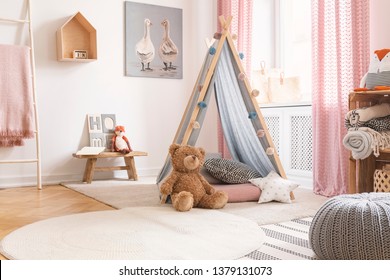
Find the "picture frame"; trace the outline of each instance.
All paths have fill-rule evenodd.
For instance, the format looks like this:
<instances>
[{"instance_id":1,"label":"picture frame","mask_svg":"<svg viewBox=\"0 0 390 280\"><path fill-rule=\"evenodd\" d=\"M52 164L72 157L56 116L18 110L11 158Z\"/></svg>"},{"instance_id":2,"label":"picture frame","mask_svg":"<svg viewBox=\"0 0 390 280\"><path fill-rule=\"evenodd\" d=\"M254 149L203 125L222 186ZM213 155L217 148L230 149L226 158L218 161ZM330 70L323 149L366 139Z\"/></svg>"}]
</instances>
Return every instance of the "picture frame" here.
<instances>
[{"instance_id":1,"label":"picture frame","mask_svg":"<svg viewBox=\"0 0 390 280\"><path fill-rule=\"evenodd\" d=\"M73 53L73 58L76 59L88 59L88 51L86 50L74 50Z\"/></svg>"},{"instance_id":2,"label":"picture frame","mask_svg":"<svg viewBox=\"0 0 390 280\"><path fill-rule=\"evenodd\" d=\"M182 9L125 1L125 75L131 77L167 78L172 79L183 79L183 14Z\"/></svg>"}]
</instances>

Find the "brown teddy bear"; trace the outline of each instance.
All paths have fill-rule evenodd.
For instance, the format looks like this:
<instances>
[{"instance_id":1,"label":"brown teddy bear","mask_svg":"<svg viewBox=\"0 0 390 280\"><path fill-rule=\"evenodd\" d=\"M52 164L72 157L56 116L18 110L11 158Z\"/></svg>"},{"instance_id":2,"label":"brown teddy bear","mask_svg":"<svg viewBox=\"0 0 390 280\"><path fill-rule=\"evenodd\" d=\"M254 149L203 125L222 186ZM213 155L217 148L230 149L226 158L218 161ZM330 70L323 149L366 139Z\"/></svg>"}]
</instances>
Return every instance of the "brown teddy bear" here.
<instances>
[{"instance_id":1,"label":"brown teddy bear","mask_svg":"<svg viewBox=\"0 0 390 280\"><path fill-rule=\"evenodd\" d=\"M200 173L200 169L203 164L205 153L204 149L186 145L172 144L169 149L171 157L173 169L171 173L164 182L161 187L160 190L163 195L163 203L167 195L171 195L173 207L178 211L188 211L194 207L212 209L216 209L223 208L226 204L228 200L228 194L222 191L216 191L206 180Z\"/></svg>"}]
</instances>

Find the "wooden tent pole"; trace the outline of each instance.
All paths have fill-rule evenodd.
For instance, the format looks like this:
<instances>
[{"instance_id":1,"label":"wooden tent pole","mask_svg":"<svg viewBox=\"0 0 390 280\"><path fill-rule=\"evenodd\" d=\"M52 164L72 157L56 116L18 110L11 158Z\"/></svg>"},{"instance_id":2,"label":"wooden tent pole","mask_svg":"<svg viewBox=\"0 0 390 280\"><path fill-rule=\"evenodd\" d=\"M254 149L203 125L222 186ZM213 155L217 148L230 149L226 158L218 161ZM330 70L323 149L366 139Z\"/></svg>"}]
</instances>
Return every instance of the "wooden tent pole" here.
<instances>
[{"instance_id":1,"label":"wooden tent pole","mask_svg":"<svg viewBox=\"0 0 390 280\"><path fill-rule=\"evenodd\" d=\"M198 102L198 103L204 100L204 98L208 89L218 61L225 41L228 34L227 29L229 27L231 20L232 17L229 17L227 22L223 21L224 30L220 39L215 53L205 77L205 80L199 95ZM189 139L193 129L191 125L189 125L186 129L181 144L183 145L187 145ZM196 106L191 116L189 124L193 123L196 120L200 110L199 106ZM220 19L221 21L221 16Z\"/></svg>"}]
</instances>

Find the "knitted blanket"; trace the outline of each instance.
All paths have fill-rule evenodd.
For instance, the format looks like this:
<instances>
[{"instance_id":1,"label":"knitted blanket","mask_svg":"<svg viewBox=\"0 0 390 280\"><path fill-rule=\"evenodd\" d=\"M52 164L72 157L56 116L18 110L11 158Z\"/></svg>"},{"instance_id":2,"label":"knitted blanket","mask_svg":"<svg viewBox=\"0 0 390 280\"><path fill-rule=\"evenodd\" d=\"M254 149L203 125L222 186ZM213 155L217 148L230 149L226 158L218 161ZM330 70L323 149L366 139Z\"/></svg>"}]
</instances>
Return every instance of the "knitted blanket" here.
<instances>
[{"instance_id":1,"label":"knitted blanket","mask_svg":"<svg viewBox=\"0 0 390 280\"><path fill-rule=\"evenodd\" d=\"M368 157L373 153L376 157L380 155L380 150L390 148L390 131L378 132L370 128L366 127L361 127L356 130L354 129L350 129L345 136L343 140L343 144L346 148L352 152L352 157L355 159L364 159Z\"/></svg>"},{"instance_id":2,"label":"knitted blanket","mask_svg":"<svg viewBox=\"0 0 390 280\"><path fill-rule=\"evenodd\" d=\"M0 45L0 133L0 147L19 146L23 144L23 138L31 138L34 136L33 125L32 90L31 68L30 59L30 48L24 46L4 45Z\"/></svg>"}]
</instances>

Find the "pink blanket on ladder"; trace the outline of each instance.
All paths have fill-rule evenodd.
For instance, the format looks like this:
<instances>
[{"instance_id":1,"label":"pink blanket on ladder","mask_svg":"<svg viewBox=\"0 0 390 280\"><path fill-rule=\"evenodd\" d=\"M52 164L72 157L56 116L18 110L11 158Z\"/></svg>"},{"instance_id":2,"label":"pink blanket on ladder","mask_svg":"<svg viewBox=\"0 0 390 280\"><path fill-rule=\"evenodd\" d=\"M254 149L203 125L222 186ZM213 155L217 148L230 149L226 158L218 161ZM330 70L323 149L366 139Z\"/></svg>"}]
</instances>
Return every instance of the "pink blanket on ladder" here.
<instances>
[{"instance_id":1,"label":"pink blanket on ladder","mask_svg":"<svg viewBox=\"0 0 390 280\"><path fill-rule=\"evenodd\" d=\"M19 146L23 145L23 139L34 137L33 123L32 84L30 56L30 48L25 46L5 45L0 45L0 147L6 147Z\"/></svg>"}]
</instances>

